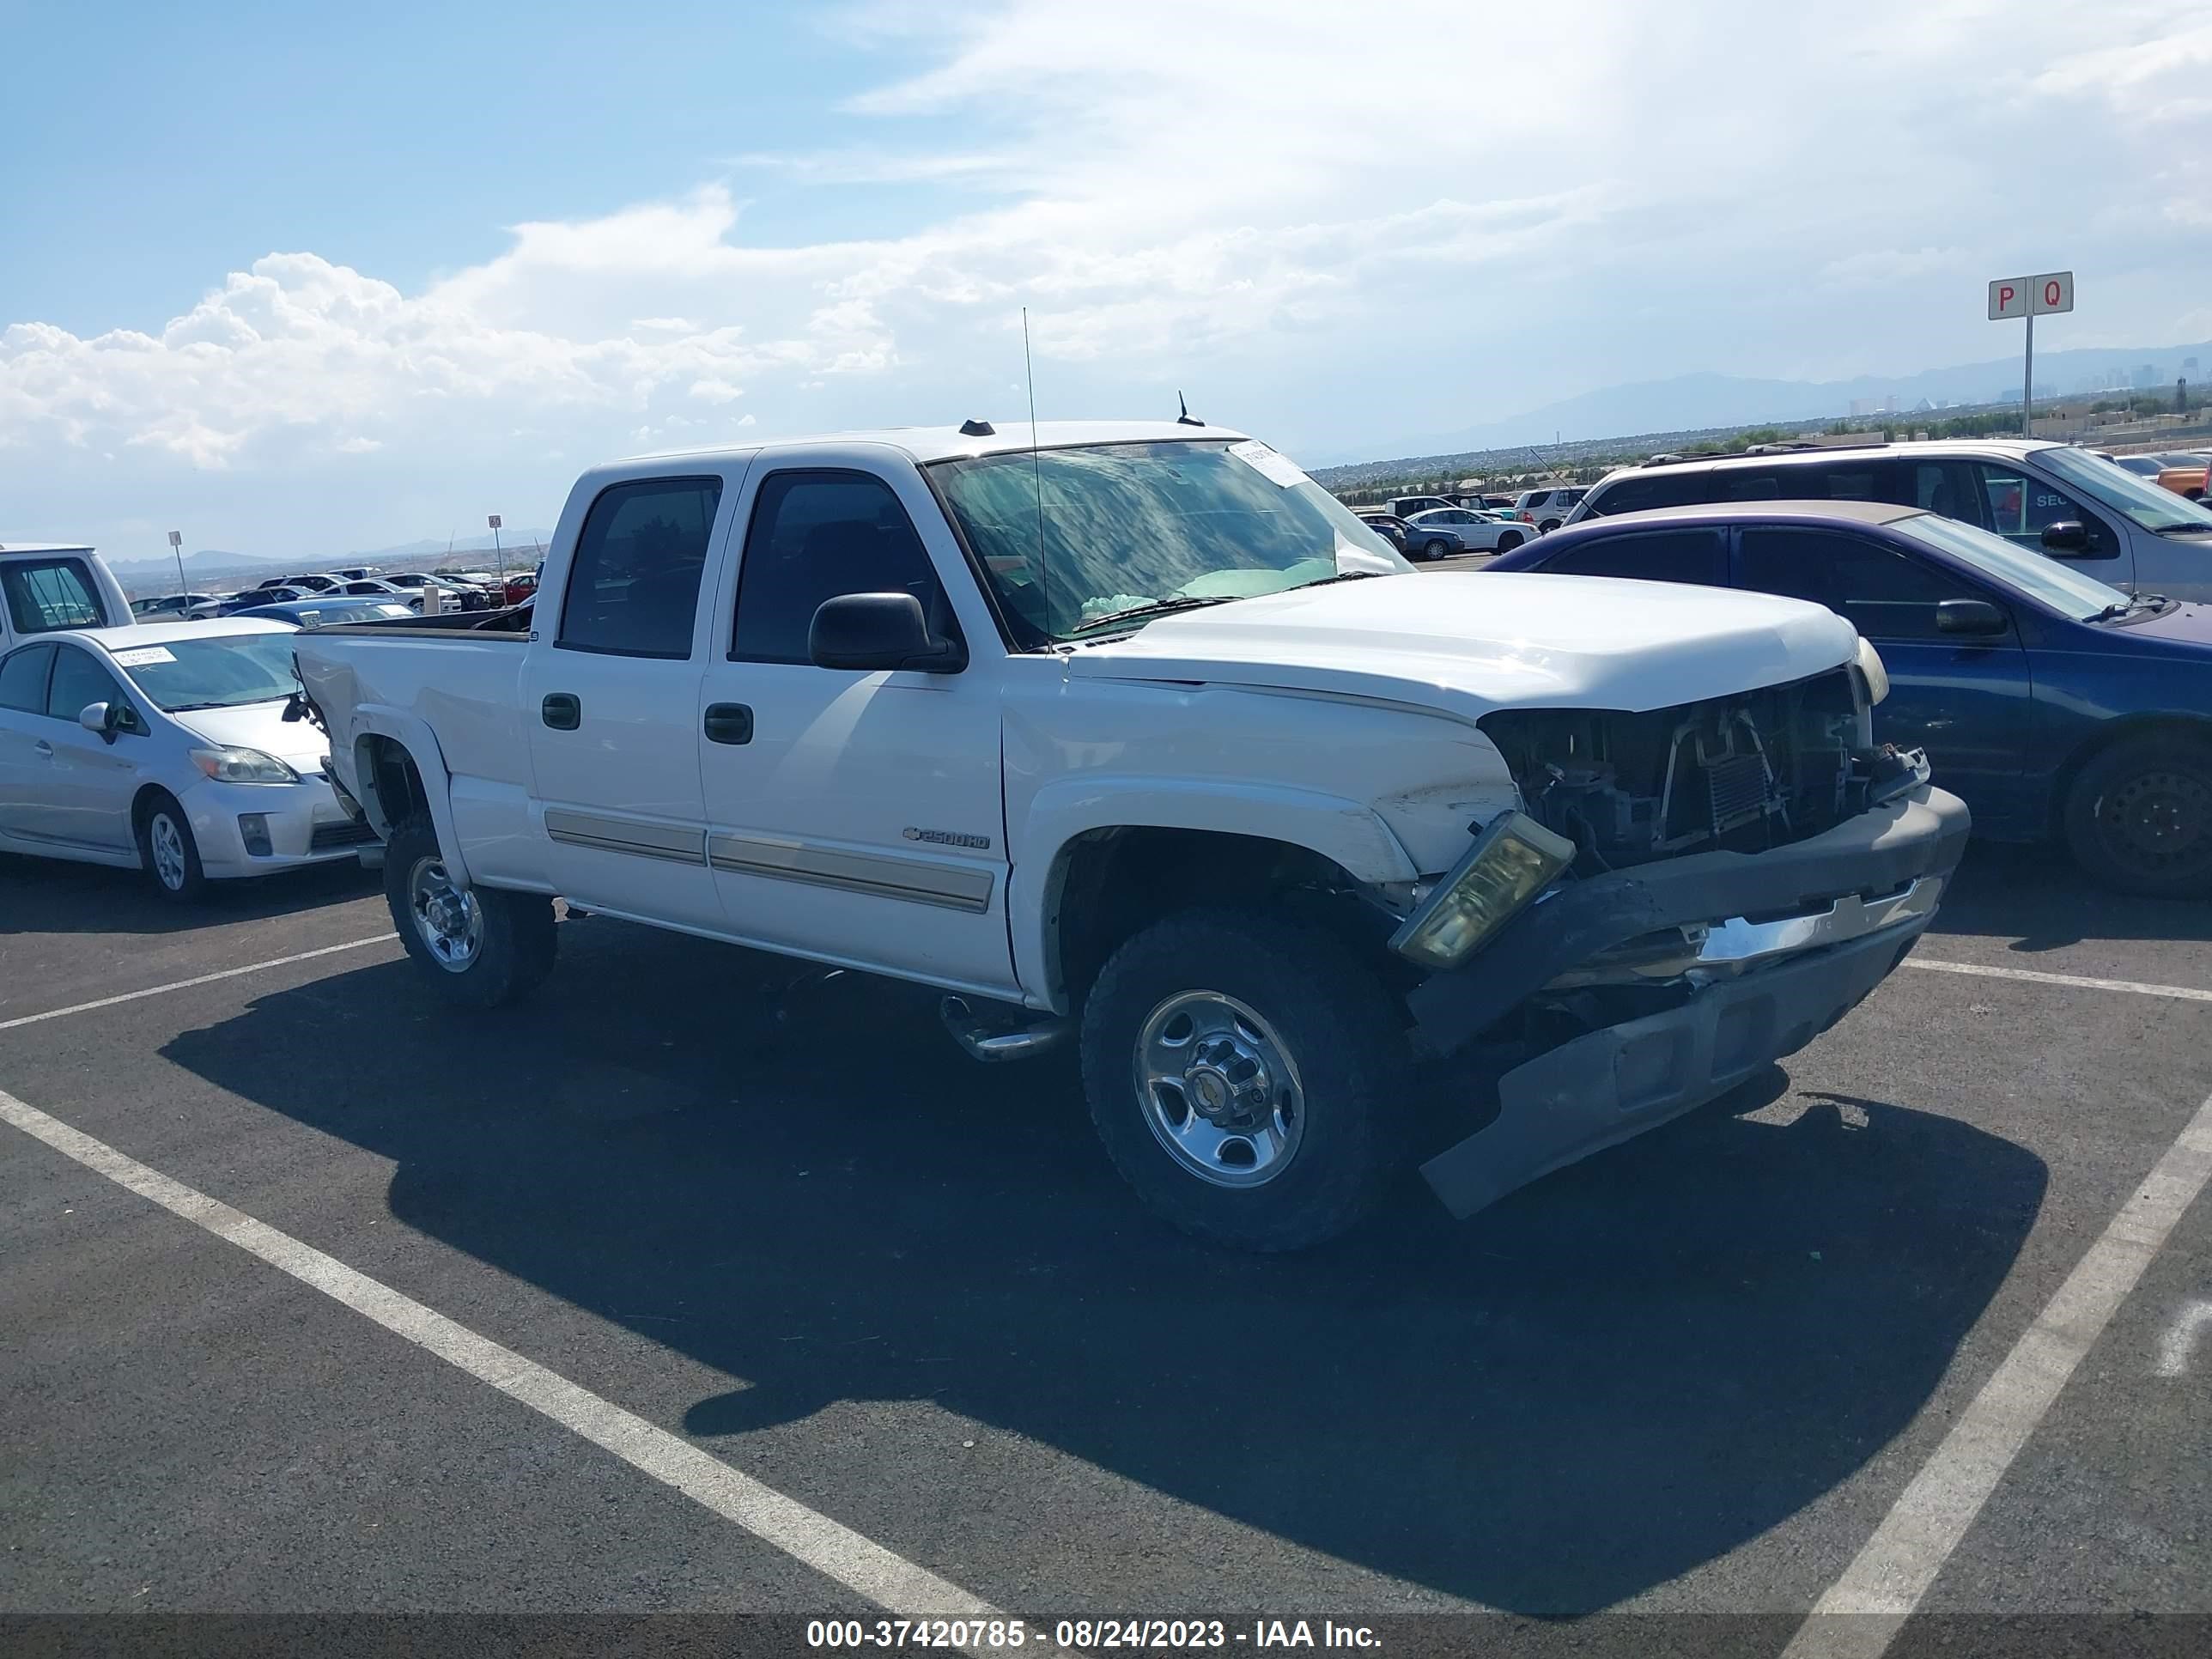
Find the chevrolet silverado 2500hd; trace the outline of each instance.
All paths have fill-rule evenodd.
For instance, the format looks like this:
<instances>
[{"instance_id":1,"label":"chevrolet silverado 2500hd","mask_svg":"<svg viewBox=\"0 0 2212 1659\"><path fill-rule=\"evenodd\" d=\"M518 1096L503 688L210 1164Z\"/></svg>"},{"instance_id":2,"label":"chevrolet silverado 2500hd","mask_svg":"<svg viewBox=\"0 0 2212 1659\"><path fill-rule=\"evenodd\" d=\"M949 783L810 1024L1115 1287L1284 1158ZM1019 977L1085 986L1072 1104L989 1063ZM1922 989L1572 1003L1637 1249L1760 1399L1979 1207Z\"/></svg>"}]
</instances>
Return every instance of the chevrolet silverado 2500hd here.
<instances>
[{"instance_id":1,"label":"chevrolet silverado 2500hd","mask_svg":"<svg viewBox=\"0 0 2212 1659\"><path fill-rule=\"evenodd\" d=\"M649 458L586 472L564 508L526 635L343 626L301 636L295 661L341 785L386 842L387 896L407 949L453 1001L480 1006L525 992L554 961L556 895L590 910L939 987L955 1036L978 1058L1009 1058L1075 1036L1094 1121L1116 1165L1152 1206L1189 1231L1251 1249L1304 1246L1348 1227L1408 1162L1462 1215L1542 1173L1681 1113L1801 1047L1868 994L1924 929L1966 839L1967 816L1915 757L1875 750L1869 710L1881 670L1847 623L1818 606L1746 593L1575 578L1418 574L1280 454L1233 431L1194 425L1066 424L1003 434L978 421L955 431L899 431ZM1477 1044L1499 1079L1457 1127L1420 1145L1411 1068Z\"/></svg>"}]
</instances>

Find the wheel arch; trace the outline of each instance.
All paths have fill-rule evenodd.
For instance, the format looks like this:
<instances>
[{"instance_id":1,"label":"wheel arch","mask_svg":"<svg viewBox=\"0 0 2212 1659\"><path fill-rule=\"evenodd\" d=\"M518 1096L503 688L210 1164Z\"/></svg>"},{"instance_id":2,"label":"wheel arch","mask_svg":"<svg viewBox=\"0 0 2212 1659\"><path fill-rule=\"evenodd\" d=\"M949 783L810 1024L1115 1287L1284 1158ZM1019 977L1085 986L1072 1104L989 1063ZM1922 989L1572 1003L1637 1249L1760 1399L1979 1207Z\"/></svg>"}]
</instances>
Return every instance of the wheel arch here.
<instances>
[{"instance_id":1,"label":"wheel arch","mask_svg":"<svg viewBox=\"0 0 2212 1659\"><path fill-rule=\"evenodd\" d=\"M1027 894L1017 892L1013 909L1017 974L1053 1011L1067 1012L1079 1004L1109 955L1138 929L1175 910L1201 903L1252 902L1297 889L1352 890L1374 883L1414 879L1416 872L1386 827L1368 814L1372 833L1355 839L1301 832L1296 818L1205 825L1122 814L1116 820L1074 829L1053 848Z\"/></svg>"},{"instance_id":2,"label":"wheel arch","mask_svg":"<svg viewBox=\"0 0 2212 1659\"><path fill-rule=\"evenodd\" d=\"M364 708L358 711L352 749L354 793L380 837L388 842L399 826L417 811L428 816L449 873L462 888L471 882L452 813L449 775L441 747L427 722L398 710Z\"/></svg>"}]
</instances>

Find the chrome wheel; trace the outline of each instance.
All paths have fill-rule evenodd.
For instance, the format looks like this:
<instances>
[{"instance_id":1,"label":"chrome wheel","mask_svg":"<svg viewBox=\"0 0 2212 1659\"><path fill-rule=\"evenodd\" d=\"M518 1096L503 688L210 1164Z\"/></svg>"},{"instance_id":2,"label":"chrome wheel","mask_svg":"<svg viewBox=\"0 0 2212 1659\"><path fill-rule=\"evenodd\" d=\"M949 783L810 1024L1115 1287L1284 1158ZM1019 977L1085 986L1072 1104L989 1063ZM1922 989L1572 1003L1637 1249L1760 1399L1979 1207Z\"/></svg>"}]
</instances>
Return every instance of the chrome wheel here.
<instances>
[{"instance_id":1,"label":"chrome wheel","mask_svg":"<svg viewBox=\"0 0 2212 1659\"><path fill-rule=\"evenodd\" d=\"M1133 1079L1139 1108L1157 1140L1185 1170L1212 1184L1229 1188L1257 1188L1279 1176L1296 1156L1304 1131L1304 1104L1299 1072L1287 1047L1259 1014L1239 1000L1214 991L1190 991L1158 1004L1139 1029L1133 1057Z\"/></svg>"},{"instance_id":2,"label":"chrome wheel","mask_svg":"<svg viewBox=\"0 0 2212 1659\"><path fill-rule=\"evenodd\" d=\"M427 856L417 860L411 867L408 884L409 908L418 933L432 960L448 972L461 973L472 966L481 951L483 937L483 912L475 893L456 888L441 860Z\"/></svg>"},{"instance_id":3,"label":"chrome wheel","mask_svg":"<svg viewBox=\"0 0 2212 1659\"><path fill-rule=\"evenodd\" d=\"M155 876L166 890L181 893L187 881L187 864L182 832L166 811L153 814L149 825L149 840Z\"/></svg>"}]
</instances>

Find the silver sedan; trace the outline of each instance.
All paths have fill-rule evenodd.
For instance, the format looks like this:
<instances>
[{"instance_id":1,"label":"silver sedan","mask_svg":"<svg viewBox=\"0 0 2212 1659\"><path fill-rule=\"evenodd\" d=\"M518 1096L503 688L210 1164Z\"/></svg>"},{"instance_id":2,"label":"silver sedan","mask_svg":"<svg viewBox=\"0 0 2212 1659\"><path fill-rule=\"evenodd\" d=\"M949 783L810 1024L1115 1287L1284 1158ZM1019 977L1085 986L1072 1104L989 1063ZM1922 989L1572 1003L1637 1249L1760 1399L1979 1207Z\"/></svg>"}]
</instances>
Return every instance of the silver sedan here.
<instances>
[{"instance_id":1,"label":"silver sedan","mask_svg":"<svg viewBox=\"0 0 2212 1659\"><path fill-rule=\"evenodd\" d=\"M1429 509L1413 514L1407 521L1407 556L1418 560L1435 560L1465 552L1503 553L1522 545L1532 533L1529 526L1491 513L1468 508L1446 507Z\"/></svg>"}]
</instances>

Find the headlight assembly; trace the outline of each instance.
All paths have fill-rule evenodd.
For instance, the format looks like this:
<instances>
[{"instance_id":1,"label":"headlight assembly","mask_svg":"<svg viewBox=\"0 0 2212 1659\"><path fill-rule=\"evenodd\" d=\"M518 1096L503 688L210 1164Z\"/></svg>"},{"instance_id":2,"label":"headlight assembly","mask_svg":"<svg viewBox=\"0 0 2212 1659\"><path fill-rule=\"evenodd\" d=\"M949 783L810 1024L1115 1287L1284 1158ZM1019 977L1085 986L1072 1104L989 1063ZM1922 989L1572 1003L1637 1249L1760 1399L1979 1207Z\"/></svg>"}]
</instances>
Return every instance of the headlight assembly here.
<instances>
[{"instance_id":1,"label":"headlight assembly","mask_svg":"<svg viewBox=\"0 0 2212 1659\"><path fill-rule=\"evenodd\" d=\"M1487 824L1451 871L1395 932L1389 943L1393 951L1432 969L1453 967L1488 939L1573 861L1578 848L1524 813L1510 810Z\"/></svg>"},{"instance_id":2,"label":"headlight assembly","mask_svg":"<svg viewBox=\"0 0 2212 1659\"><path fill-rule=\"evenodd\" d=\"M285 784L300 781L296 772L281 759L249 747L195 748L189 751L191 761L209 779L227 783Z\"/></svg>"}]
</instances>

